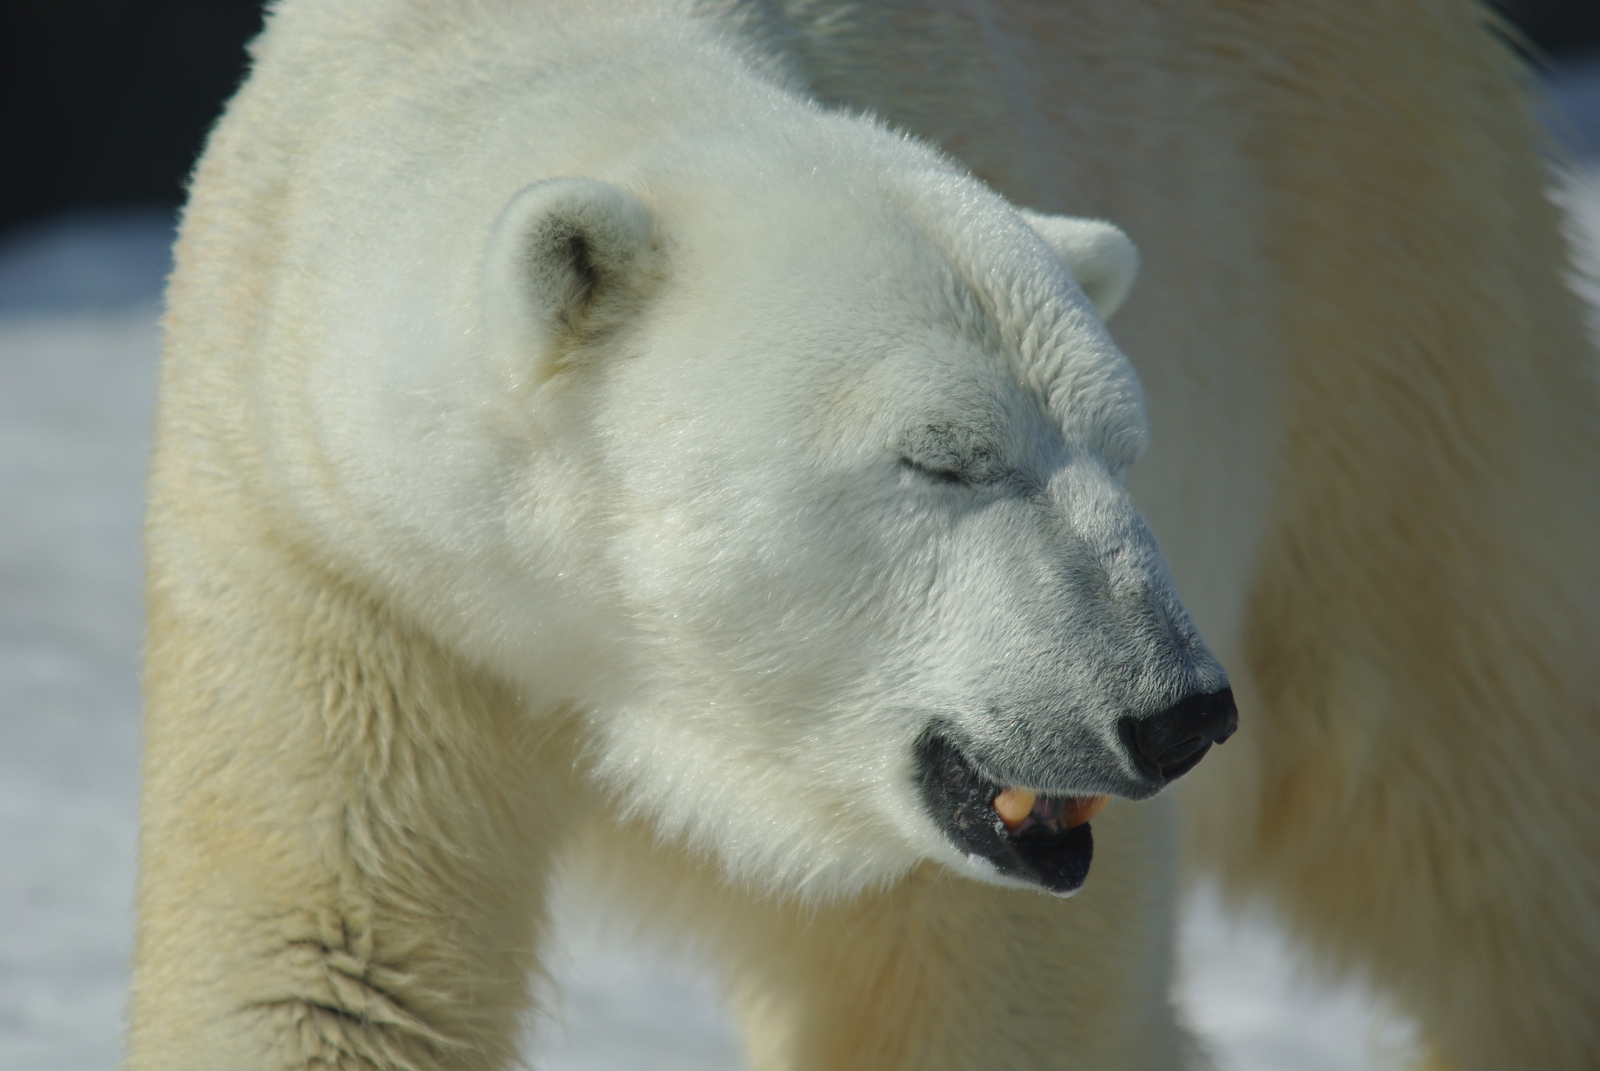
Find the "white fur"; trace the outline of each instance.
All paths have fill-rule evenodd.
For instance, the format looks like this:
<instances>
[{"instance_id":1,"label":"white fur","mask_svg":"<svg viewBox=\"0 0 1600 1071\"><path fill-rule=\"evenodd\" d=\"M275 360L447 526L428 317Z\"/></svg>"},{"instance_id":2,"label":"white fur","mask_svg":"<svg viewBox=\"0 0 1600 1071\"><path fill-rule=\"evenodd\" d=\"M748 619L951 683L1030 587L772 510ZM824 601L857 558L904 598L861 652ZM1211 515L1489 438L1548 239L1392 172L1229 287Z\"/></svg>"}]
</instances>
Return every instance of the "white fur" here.
<instances>
[{"instance_id":1,"label":"white fur","mask_svg":"<svg viewBox=\"0 0 1600 1071\"><path fill-rule=\"evenodd\" d=\"M925 818L909 767L913 740L938 716L954 713L978 740L994 736L984 713L1001 701L1049 718L1064 709L1098 712L1080 730L1116 751L1115 717L1159 709L1185 686L1222 680L1209 655L1151 650L1146 676L1117 680L1151 638L1108 628L1096 599L1040 576L1118 564L1108 587L1189 633L1158 554L1120 486L1146 435L1137 380L1053 250L1109 308L1132 283L1133 247L1110 225L1020 214L924 146L775 89L712 36L667 14L617 17L594 12L521 28L477 63L544 65L563 71L549 80L472 84L466 115L430 102L455 86L398 89L413 105L297 153L300 173L338 175L361 145L385 144L408 161L382 184L326 185L319 199L348 202L286 217L318 293L285 299L324 340L304 372L303 403L265 401L289 419L272 433L322 472L326 497L297 503L321 543L460 649L518 682L532 713L576 702L595 725L595 765L627 810L720 856L731 873L777 890L838 894L890 880L924 857L972 870ZM605 235L618 275L602 288L605 325L567 325L569 296L530 252L529 229L566 216ZM1036 482L1041 499L1001 486L950 491L902 469L902 439L933 423L952 423L999 449L996 473ZM281 50L322 29L313 6L280 14L271 44ZM422 157L422 129L448 130L461 147L446 163ZM319 482L285 465L281 478L292 497ZM598 142L593 132L631 114L630 134ZM1055 791L1104 790L1091 773ZM997 675L988 667L1019 657L1027 668Z\"/></svg>"},{"instance_id":2,"label":"white fur","mask_svg":"<svg viewBox=\"0 0 1600 1071\"><path fill-rule=\"evenodd\" d=\"M1462 1067L1587 1067L1596 948L1592 767L1600 750L1574 702L1595 693L1582 595L1595 569L1591 502L1571 494L1595 456L1588 356L1561 288L1526 115L1474 7L1463 2L1146 7L1111 4L549 3L449 0L286 0L198 170L178 250L151 496L147 751L140 937L129 1066L504 1066L551 876L566 865L615 890L645 884L644 910L715 947L760 1067L1180 1067L1187 1057L1166 996L1175 852L1167 804L1111 802L1088 885L1068 904L1003 886L935 829L913 787L912 742L937 723L1004 773L1056 794L1123 790L1117 719L1223 684L1123 483L1131 474L1201 621L1244 677L1247 736L1214 760L1197 839L1279 901L1323 950L1388 985ZM1119 230L1077 216L1115 218L1145 247L1145 278L1117 322L1149 389L1156 433L1150 458L1143 388L1101 321L1127 297L1138 258ZM963 164L852 109L865 107L962 155Z\"/></svg>"}]
</instances>

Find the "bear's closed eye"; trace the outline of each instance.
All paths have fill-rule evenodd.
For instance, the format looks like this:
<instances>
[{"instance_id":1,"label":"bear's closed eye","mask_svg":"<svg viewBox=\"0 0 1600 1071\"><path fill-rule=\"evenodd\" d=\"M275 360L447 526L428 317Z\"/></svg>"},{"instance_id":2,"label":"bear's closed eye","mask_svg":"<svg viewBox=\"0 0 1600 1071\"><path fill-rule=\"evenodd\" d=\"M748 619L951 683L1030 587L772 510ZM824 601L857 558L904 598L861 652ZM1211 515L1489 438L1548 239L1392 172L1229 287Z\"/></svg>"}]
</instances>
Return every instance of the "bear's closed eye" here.
<instances>
[{"instance_id":1,"label":"bear's closed eye","mask_svg":"<svg viewBox=\"0 0 1600 1071\"><path fill-rule=\"evenodd\" d=\"M975 481L957 469L936 463L924 463L908 456L902 456L900 460L902 466L936 482L956 485L971 486Z\"/></svg>"}]
</instances>

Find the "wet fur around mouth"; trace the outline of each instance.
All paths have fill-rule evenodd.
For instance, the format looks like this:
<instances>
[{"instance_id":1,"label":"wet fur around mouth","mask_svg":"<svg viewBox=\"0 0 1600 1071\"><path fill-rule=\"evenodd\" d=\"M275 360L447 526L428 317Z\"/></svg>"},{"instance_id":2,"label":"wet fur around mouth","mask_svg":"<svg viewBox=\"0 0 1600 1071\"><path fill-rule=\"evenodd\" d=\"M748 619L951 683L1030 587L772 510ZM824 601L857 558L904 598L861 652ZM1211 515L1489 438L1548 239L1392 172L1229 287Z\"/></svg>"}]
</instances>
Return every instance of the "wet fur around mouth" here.
<instances>
[{"instance_id":1,"label":"wet fur around mouth","mask_svg":"<svg viewBox=\"0 0 1600 1071\"><path fill-rule=\"evenodd\" d=\"M963 853L984 859L1002 875L1041 886L1045 890L1062 897L1076 892L1087 878L1093 853L1093 840L1089 822L1062 830L1039 824L1016 833L1009 832L992 803L1004 787L982 776L948 737L934 730L921 737L916 748L919 788L922 799L943 834Z\"/></svg>"}]
</instances>

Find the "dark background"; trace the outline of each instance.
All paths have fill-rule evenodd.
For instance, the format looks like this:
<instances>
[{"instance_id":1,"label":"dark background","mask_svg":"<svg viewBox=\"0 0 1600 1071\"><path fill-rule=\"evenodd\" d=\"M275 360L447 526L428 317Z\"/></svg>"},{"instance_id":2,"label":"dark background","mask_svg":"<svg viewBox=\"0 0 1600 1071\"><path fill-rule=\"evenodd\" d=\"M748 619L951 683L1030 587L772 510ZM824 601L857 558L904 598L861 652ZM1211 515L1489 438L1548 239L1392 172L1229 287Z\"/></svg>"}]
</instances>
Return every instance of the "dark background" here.
<instances>
[{"instance_id":1,"label":"dark background","mask_svg":"<svg viewBox=\"0 0 1600 1071\"><path fill-rule=\"evenodd\" d=\"M207 128L241 78L245 63L244 44L261 28L260 0L0 0L0 141L10 162L0 169L0 230L78 209L176 205ZM1561 61L1600 51L1600 0L1502 0L1499 4L1525 34L1535 54Z\"/></svg>"}]
</instances>

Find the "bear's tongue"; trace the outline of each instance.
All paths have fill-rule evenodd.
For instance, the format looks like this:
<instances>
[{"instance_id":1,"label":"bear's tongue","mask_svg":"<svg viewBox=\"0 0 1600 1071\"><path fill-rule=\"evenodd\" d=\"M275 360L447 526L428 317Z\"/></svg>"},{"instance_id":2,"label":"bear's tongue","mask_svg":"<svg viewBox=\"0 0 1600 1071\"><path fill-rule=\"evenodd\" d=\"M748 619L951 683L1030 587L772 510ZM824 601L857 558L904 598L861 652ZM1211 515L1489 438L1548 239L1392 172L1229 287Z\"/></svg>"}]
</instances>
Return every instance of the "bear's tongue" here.
<instances>
[{"instance_id":1,"label":"bear's tongue","mask_svg":"<svg viewBox=\"0 0 1600 1071\"><path fill-rule=\"evenodd\" d=\"M1037 827L1043 827L1053 832L1069 830L1092 820L1106 804L1108 797L1101 795L1058 799L1039 795L1027 789L1006 788L994 797L992 805L1008 832L1014 836Z\"/></svg>"}]
</instances>

